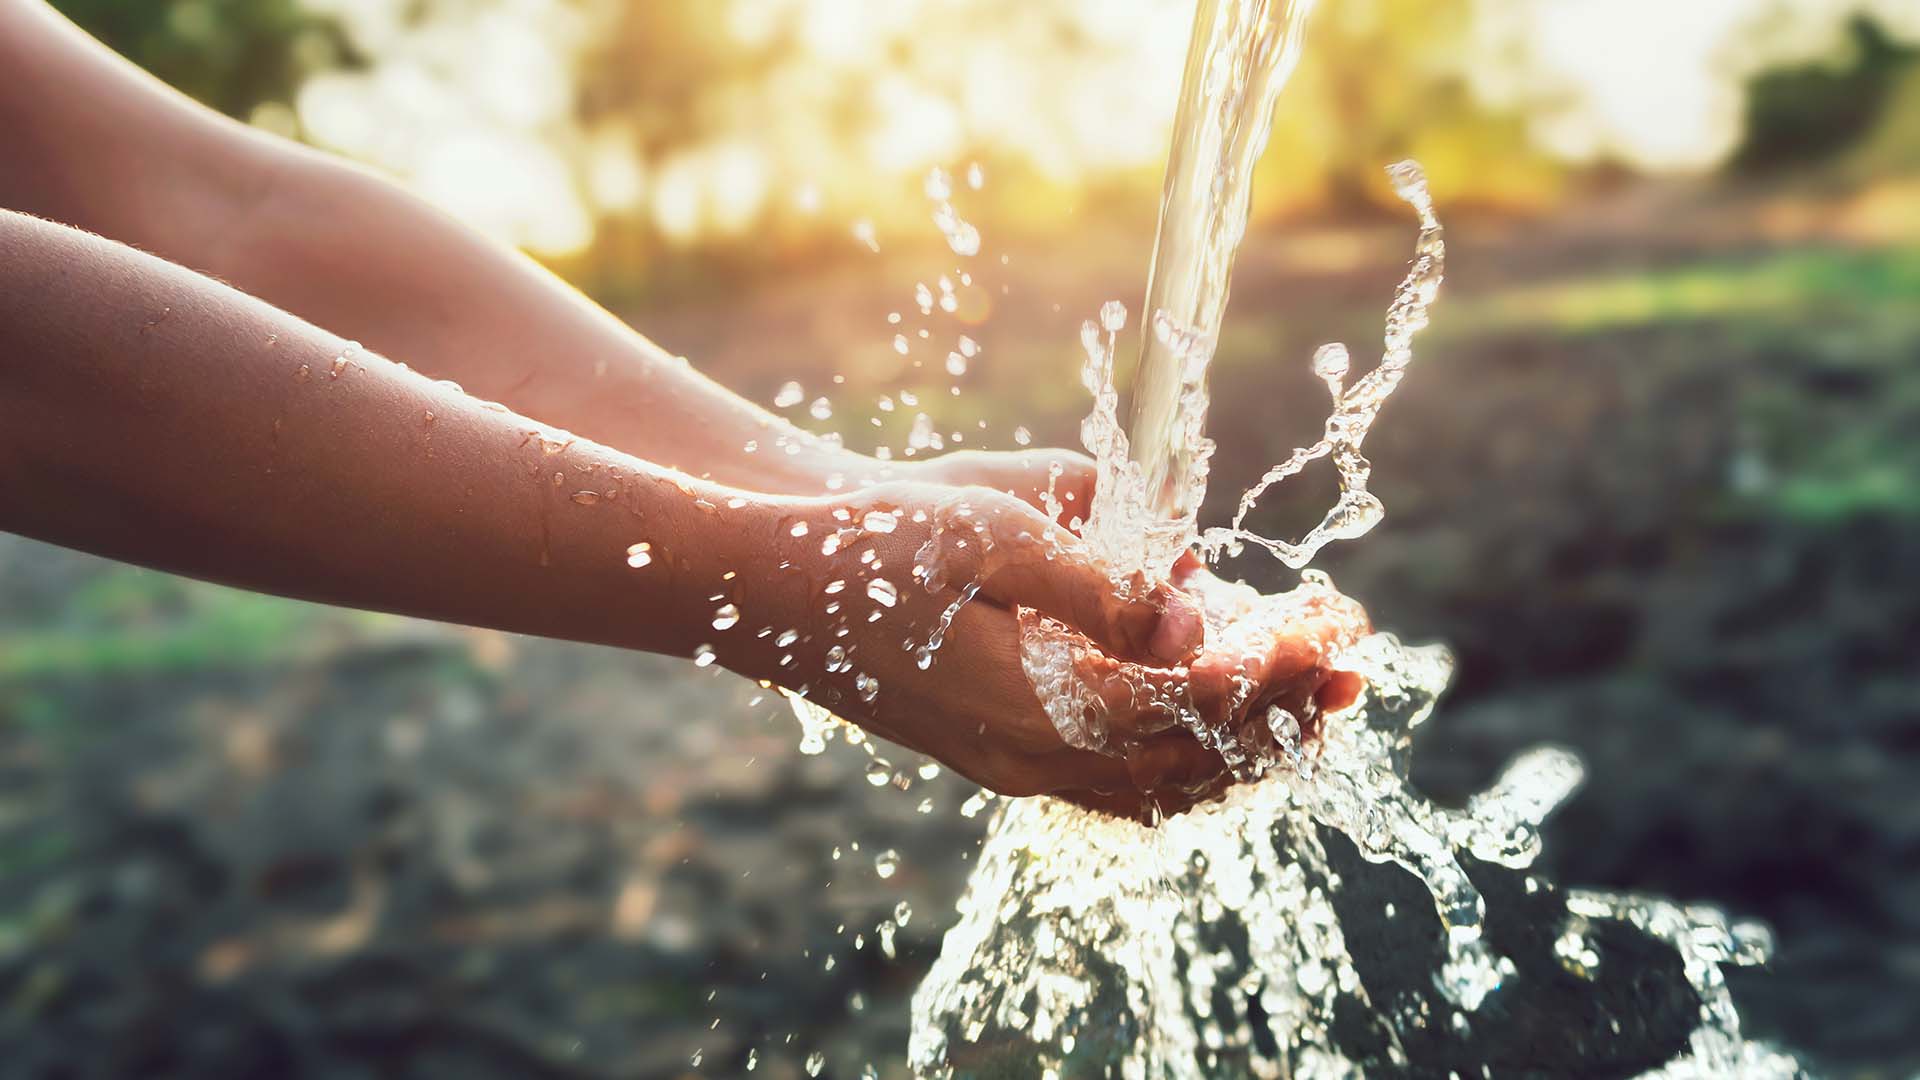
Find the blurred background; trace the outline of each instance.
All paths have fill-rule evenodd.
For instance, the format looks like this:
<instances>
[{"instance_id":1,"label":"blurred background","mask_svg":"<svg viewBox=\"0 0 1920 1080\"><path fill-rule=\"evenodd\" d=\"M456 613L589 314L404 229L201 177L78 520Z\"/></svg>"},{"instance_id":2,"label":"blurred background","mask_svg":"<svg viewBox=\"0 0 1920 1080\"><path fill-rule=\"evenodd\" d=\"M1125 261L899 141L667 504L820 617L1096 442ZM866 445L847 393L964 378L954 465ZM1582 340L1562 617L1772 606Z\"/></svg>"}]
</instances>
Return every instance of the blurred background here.
<instances>
[{"instance_id":1,"label":"blurred background","mask_svg":"<svg viewBox=\"0 0 1920 1080\"><path fill-rule=\"evenodd\" d=\"M1905 0L1325 0L1273 130L1216 370L1214 519L1264 467L1318 432L1326 401L1305 360L1320 341L1373 342L1414 236L1380 169L1408 154L1425 163L1452 241L1450 276L1412 374L1368 441L1388 519L1368 540L1330 549L1320 563L1387 628L1456 649L1460 675L1420 746L1415 776L1441 799L1464 798L1520 748L1552 740L1580 750L1590 781L1549 830L1543 865L1559 880L1707 900L1774 925L1781 943L1770 974L1732 976L1749 1024L1834 1076L1905 1077L1920 1069L1920 137L1920 2ZM667 660L319 608L203 586L0 536L0 1074L11 1076L805 1076L904 1076L908 995L937 950L987 815L962 816L968 786L890 750L893 782L844 744L807 757L780 701L730 677ZM766 404L793 380L855 448L1072 444L1087 401L1077 382L1076 326L1108 297L1139 306L1191 4L1148 0L57 0L82 27L182 91L247 122L361 160L548 266L729 386ZM960 266L933 226L922 179L940 167L985 246ZM1268 497L1261 525L1296 532L1328 504L1329 476ZM1223 570L1272 588L1289 575L1251 556ZM981 350L957 375L943 356L962 332Z\"/></svg>"}]
</instances>

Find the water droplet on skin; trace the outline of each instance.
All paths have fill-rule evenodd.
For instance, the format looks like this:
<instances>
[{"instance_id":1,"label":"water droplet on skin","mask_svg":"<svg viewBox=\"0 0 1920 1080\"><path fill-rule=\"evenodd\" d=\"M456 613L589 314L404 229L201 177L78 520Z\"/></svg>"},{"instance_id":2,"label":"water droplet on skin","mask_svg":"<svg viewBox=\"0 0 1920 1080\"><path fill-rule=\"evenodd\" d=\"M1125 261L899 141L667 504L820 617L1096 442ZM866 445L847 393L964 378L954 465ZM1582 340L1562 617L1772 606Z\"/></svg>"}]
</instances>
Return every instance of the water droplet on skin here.
<instances>
[{"instance_id":1,"label":"water droplet on skin","mask_svg":"<svg viewBox=\"0 0 1920 1080\"><path fill-rule=\"evenodd\" d=\"M701 644L694 650L693 661L696 667L704 668L713 665L717 659L717 654L711 645Z\"/></svg>"},{"instance_id":2,"label":"water droplet on skin","mask_svg":"<svg viewBox=\"0 0 1920 1080\"><path fill-rule=\"evenodd\" d=\"M897 528L898 520L897 514L889 511L873 510L868 512L863 516L861 524L863 528L870 532L882 534L892 533Z\"/></svg>"},{"instance_id":3,"label":"water droplet on skin","mask_svg":"<svg viewBox=\"0 0 1920 1080\"><path fill-rule=\"evenodd\" d=\"M627 548L627 564L632 568L638 569L649 565L652 561L651 546L650 542L639 542Z\"/></svg>"},{"instance_id":4,"label":"water droplet on skin","mask_svg":"<svg viewBox=\"0 0 1920 1080\"><path fill-rule=\"evenodd\" d=\"M595 506L601 501L601 495L596 492L584 490L574 493L570 498L573 503L584 506Z\"/></svg>"},{"instance_id":5,"label":"water droplet on skin","mask_svg":"<svg viewBox=\"0 0 1920 1080\"><path fill-rule=\"evenodd\" d=\"M922 763L917 770L919 777L924 780L932 780L938 777L941 771L940 767L936 762L928 761Z\"/></svg>"},{"instance_id":6,"label":"water droplet on skin","mask_svg":"<svg viewBox=\"0 0 1920 1080\"><path fill-rule=\"evenodd\" d=\"M310 378L311 372L310 366L306 364L301 364L295 372L293 377L297 381L306 381Z\"/></svg>"},{"instance_id":7,"label":"water droplet on skin","mask_svg":"<svg viewBox=\"0 0 1920 1080\"><path fill-rule=\"evenodd\" d=\"M836 645L828 650L825 665L826 670L830 673L837 673L846 669L848 665L846 649L842 646Z\"/></svg>"},{"instance_id":8,"label":"water droplet on skin","mask_svg":"<svg viewBox=\"0 0 1920 1080\"><path fill-rule=\"evenodd\" d=\"M827 583L822 592L827 595L839 594L845 587L846 582L842 579L836 579Z\"/></svg>"},{"instance_id":9,"label":"water droplet on skin","mask_svg":"<svg viewBox=\"0 0 1920 1080\"><path fill-rule=\"evenodd\" d=\"M782 648L788 647L795 643L799 637L798 631L790 628L781 632L775 640L776 646Z\"/></svg>"},{"instance_id":10,"label":"water droplet on skin","mask_svg":"<svg viewBox=\"0 0 1920 1080\"><path fill-rule=\"evenodd\" d=\"M889 879L894 876L900 866L900 857L898 852L892 848L881 852L875 857L874 864L876 875L882 879Z\"/></svg>"},{"instance_id":11,"label":"water droplet on skin","mask_svg":"<svg viewBox=\"0 0 1920 1080\"><path fill-rule=\"evenodd\" d=\"M809 408L809 415L816 420L825 420L830 418L832 414L831 404L826 397L819 397L812 402Z\"/></svg>"},{"instance_id":12,"label":"water droplet on skin","mask_svg":"<svg viewBox=\"0 0 1920 1080\"><path fill-rule=\"evenodd\" d=\"M904 356L908 354L910 350L910 343L908 338L902 334L896 334L893 340L893 347L895 352L900 355Z\"/></svg>"},{"instance_id":13,"label":"water droplet on skin","mask_svg":"<svg viewBox=\"0 0 1920 1080\"><path fill-rule=\"evenodd\" d=\"M773 404L779 408L788 408L798 404L804 398L804 393L799 383L794 381L789 381L782 386L773 399Z\"/></svg>"},{"instance_id":14,"label":"water droplet on skin","mask_svg":"<svg viewBox=\"0 0 1920 1080\"><path fill-rule=\"evenodd\" d=\"M807 523L803 521L799 521L794 523L789 529L790 535L797 538L806 536L809 530Z\"/></svg>"},{"instance_id":15,"label":"water droplet on skin","mask_svg":"<svg viewBox=\"0 0 1920 1080\"><path fill-rule=\"evenodd\" d=\"M855 682L856 690L862 701L870 704L876 700L880 690L880 684L878 678L862 673L856 676Z\"/></svg>"},{"instance_id":16,"label":"water droplet on skin","mask_svg":"<svg viewBox=\"0 0 1920 1080\"><path fill-rule=\"evenodd\" d=\"M736 605L729 603L717 608L712 623L715 630L728 630L740 621L740 611Z\"/></svg>"},{"instance_id":17,"label":"water droplet on skin","mask_svg":"<svg viewBox=\"0 0 1920 1080\"><path fill-rule=\"evenodd\" d=\"M890 608L894 606L898 598L898 589L892 582L884 578L875 578L868 583L867 592L869 598L885 607Z\"/></svg>"}]
</instances>

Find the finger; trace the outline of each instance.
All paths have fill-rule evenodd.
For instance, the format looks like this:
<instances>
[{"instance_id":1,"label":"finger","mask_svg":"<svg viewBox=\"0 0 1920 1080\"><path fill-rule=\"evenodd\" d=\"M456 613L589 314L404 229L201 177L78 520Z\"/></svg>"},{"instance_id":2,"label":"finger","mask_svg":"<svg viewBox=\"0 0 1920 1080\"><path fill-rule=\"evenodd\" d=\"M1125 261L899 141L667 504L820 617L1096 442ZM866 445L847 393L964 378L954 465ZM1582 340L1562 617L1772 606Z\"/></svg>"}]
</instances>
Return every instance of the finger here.
<instances>
[{"instance_id":1,"label":"finger","mask_svg":"<svg viewBox=\"0 0 1920 1080\"><path fill-rule=\"evenodd\" d=\"M1219 754L1203 746L1189 733L1182 729L1163 733L1128 747L1125 757L1128 773L1136 787L1148 791L1170 788L1188 791L1206 786L1227 772L1226 762Z\"/></svg>"},{"instance_id":2,"label":"finger","mask_svg":"<svg viewBox=\"0 0 1920 1080\"><path fill-rule=\"evenodd\" d=\"M1038 509L1047 510L1049 493L1060 505L1062 526L1075 517L1086 518L1098 473L1093 461L1085 455L1062 449L1035 449L1022 451L993 453L965 452L949 455L935 461L948 463L938 471L952 482L982 484L1004 490Z\"/></svg>"},{"instance_id":3,"label":"finger","mask_svg":"<svg viewBox=\"0 0 1920 1080\"><path fill-rule=\"evenodd\" d=\"M1355 702L1366 685L1363 677L1356 673L1335 670L1315 694L1315 704L1324 713L1336 712L1349 707Z\"/></svg>"},{"instance_id":4,"label":"finger","mask_svg":"<svg viewBox=\"0 0 1920 1080\"><path fill-rule=\"evenodd\" d=\"M1086 636L1098 648L1120 658L1167 666L1182 664L1197 655L1204 640L1204 621L1197 605L1182 593L1162 585L1143 595L1124 595L1103 570L1070 551L1051 553L1030 549L1007 558L986 579L982 592L990 599L1005 606L1026 606L1057 620Z\"/></svg>"}]
</instances>

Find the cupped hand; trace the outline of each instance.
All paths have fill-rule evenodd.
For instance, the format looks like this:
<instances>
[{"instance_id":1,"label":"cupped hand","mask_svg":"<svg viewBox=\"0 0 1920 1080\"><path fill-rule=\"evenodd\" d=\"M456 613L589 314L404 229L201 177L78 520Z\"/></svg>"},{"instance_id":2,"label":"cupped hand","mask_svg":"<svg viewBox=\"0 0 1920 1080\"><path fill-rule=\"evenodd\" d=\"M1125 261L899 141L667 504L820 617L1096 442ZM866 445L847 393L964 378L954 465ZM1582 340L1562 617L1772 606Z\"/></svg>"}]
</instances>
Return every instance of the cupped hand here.
<instances>
[{"instance_id":1,"label":"cupped hand","mask_svg":"<svg viewBox=\"0 0 1920 1080\"><path fill-rule=\"evenodd\" d=\"M1245 752L1270 759L1290 742L1295 750L1319 737L1325 716L1353 704L1364 685L1360 676L1337 667L1337 653L1370 631L1368 616L1357 602L1328 586L1309 581L1287 593L1263 595L1248 586L1222 581L1189 553L1175 565L1174 582L1204 610L1209 628L1204 652L1188 667L1189 692L1196 712L1219 732L1230 733ZM1283 735L1278 729L1289 723L1293 728Z\"/></svg>"},{"instance_id":2,"label":"cupped hand","mask_svg":"<svg viewBox=\"0 0 1920 1080\"><path fill-rule=\"evenodd\" d=\"M1096 466L1086 455L1063 449L1037 449L1012 451L958 451L906 464L894 474L907 481L954 486L981 486L1005 492L1043 511L1054 505L1058 510L1057 522L1063 526L1088 515L1095 488Z\"/></svg>"},{"instance_id":3,"label":"cupped hand","mask_svg":"<svg viewBox=\"0 0 1920 1080\"><path fill-rule=\"evenodd\" d=\"M1052 794L1134 817L1156 804L1164 814L1181 809L1224 768L1221 759L1132 697L1121 669L1147 663L1172 670L1193 659L1202 635L1201 616L1182 594L1165 586L1121 591L1087 557L1078 539L1026 502L1000 491L905 482L879 485L839 498L784 500L768 504L777 570L764 583L741 583L742 621L720 645L724 661L744 673L773 680L872 732L935 758L989 789L1008 795ZM1023 668L1017 610L1040 611L1075 628L1094 644L1075 671L1111 698L1109 722L1129 736L1118 757L1069 746L1046 713Z\"/></svg>"}]
</instances>

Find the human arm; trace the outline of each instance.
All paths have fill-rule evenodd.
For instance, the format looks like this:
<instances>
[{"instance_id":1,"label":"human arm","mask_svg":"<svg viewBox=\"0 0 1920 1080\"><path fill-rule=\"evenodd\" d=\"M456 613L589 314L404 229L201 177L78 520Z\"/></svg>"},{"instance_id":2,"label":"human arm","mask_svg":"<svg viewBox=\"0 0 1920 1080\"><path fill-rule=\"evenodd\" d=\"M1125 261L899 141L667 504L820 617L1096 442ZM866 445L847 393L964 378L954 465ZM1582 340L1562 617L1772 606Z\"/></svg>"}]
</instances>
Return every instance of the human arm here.
<instances>
[{"instance_id":1,"label":"human arm","mask_svg":"<svg viewBox=\"0 0 1920 1080\"><path fill-rule=\"evenodd\" d=\"M837 473L852 487L883 472L883 464L835 446L725 390L632 329L526 257L484 239L401 188L341 160L249 128L190 101L95 41L38 0L0 0L0 125L9 145L0 159L0 205L81 227L208 274L431 375L460 382L471 393L642 458L734 486L777 493L820 494Z\"/></svg>"},{"instance_id":2,"label":"human arm","mask_svg":"<svg viewBox=\"0 0 1920 1080\"><path fill-rule=\"evenodd\" d=\"M416 374L244 294L123 245L0 210L0 529L170 571L299 598L685 656L708 646L726 667L827 701L845 718L943 759L962 773L1005 793L1059 792L1088 800L1208 776L1219 764L1189 739L1145 746L1131 763L1068 749L1053 731L1020 670L1014 606L1034 606L1085 627L1115 652L1179 657L1193 648L1198 626L1165 627L1166 594L1133 601L1113 594L1097 570L1070 551L1073 539L1019 500L982 489L963 494L1000 540L997 560L956 556L952 583L930 591L909 570L955 491L909 485L843 497L770 497L699 480L555 431ZM925 641L960 589L975 579L984 589L956 615L936 663L923 671L900 641ZM898 516L894 526L825 550L830 532L881 507ZM882 574L897 588L892 606L876 600L869 582ZM832 580L850 581L841 610L826 611ZM741 622L717 628L718 608L732 602ZM856 659L851 667L828 663L836 645ZM870 697L856 678L880 680Z\"/></svg>"}]
</instances>

